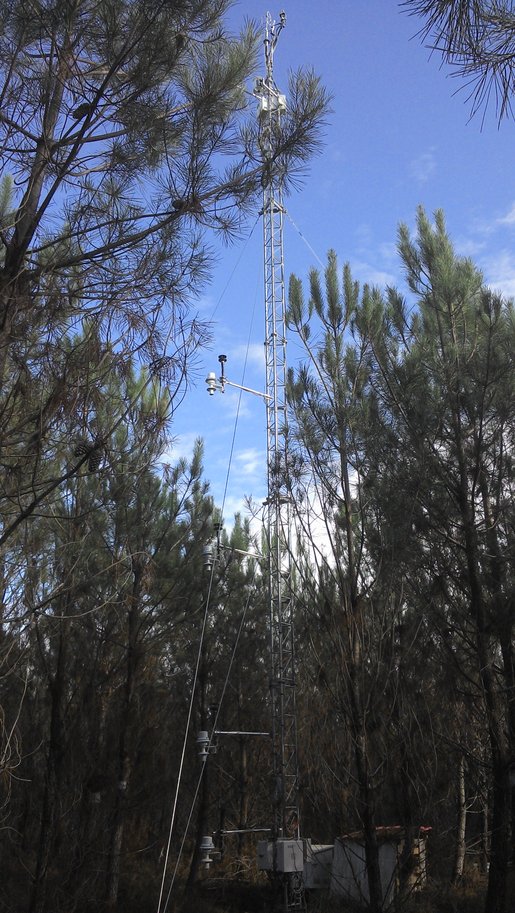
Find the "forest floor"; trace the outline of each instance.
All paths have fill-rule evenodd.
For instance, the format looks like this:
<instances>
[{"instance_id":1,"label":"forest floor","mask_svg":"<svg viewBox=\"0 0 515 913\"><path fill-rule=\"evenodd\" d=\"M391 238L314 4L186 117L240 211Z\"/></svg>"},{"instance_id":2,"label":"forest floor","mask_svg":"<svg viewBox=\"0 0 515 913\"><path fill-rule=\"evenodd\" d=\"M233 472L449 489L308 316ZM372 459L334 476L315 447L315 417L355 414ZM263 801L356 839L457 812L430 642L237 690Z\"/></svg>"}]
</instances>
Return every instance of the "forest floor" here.
<instances>
[{"instance_id":1,"label":"forest floor","mask_svg":"<svg viewBox=\"0 0 515 913\"><path fill-rule=\"evenodd\" d=\"M177 909L179 913L270 913L274 908L270 887L266 884L259 884L237 879L212 878L202 881L198 886L194 895L189 896ZM485 913L486 879L476 876L464 880L460 887L451 887L431 882L427 888L408 899L398 907L399 913ZM307 898L307 913L358 913L357 909L341 900L329 897L317 892ZM515 910L515 871L510 873L508 902L506 909L510 911Z\"/></svg>"}]
</instances>

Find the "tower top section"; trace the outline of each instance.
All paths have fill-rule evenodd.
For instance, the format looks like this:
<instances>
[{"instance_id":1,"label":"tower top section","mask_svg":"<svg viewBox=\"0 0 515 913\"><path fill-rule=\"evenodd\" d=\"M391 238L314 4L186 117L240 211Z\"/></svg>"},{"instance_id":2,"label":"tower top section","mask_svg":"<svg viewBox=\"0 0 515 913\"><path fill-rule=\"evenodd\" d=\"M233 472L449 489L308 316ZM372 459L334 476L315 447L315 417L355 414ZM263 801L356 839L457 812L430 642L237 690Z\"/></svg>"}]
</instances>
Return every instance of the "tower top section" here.
<instances>
[{"instance_id":1,"label":"tower top section","mask_svg":"<svg viewBox=\"0 0 515 913\"><path fill-rule=\"evenodd\" d=\"M273 58L279 35L286 24L286 13L282 10L279 15L279 23L273 20L270 13L266 14L264 49L266 76L257 78L254 85L253 94L259 100L258 116L260 127L260 144L263 157L265 162L272 157L272 136L278 131L281 115L286 112L286 97L278 91L273 79Z\"/></svg>"},{"instance_id":2,"label":"tower top section","mask_svg":"<svg viewBox=\"0 0 515 913\"><path fill-rule=\"evenodd\" d=\"M273 60L275 48L280 34L286 23L286 14L283 9L279 14L279 23L273 20L271 14L267 12L266 17L264 47L264 51L266 71L266 81L268 85L273 86Z\"/></svg>"}]
</instances>

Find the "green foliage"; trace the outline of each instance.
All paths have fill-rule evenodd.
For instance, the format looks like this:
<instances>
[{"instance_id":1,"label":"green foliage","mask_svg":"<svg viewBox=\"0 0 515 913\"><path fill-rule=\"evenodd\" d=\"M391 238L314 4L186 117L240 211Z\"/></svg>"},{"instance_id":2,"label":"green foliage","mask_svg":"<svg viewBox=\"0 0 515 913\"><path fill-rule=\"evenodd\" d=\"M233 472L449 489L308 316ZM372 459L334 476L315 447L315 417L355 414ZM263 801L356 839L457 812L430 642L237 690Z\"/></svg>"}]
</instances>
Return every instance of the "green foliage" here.
<instances>
[{"instance_id":1,"label":"green foliage","mask_svg":"<svg viewBox=\"0 0 515 913\"><path fill-rule=\"evenodd\" d=\"M4 4L0 40L0 230L0 383L0 459L11 474L0 501L7 518L1 541L26 520L75 468L47 462L46 454L64 453L71 434L85 438L89 412L96 410L104 382L99 364L86 362L91 347L110 355L110 367L121 375L134 357L147 371L133 397L144 391L160 399L159 422L169 422L173 399L183 393L189 362L208 337L208 329L192 314L192 303L208 274L211 255L205 243L206 231L228 237L237 233L261 194L263 163L254 108L244 87L257 65L258 36L256 26L247 23L238 37L228 35L224 22L228 0L203 0L150 3L146 0L104 0L94 7L83 1L58 0L53 4ZM270 166L280 170L285 182L303 168L316 145L329 100L314 74L301 72L291 80L291 102L274 144ZM88 321L93 342L79 341L84 321ZM12 475L12 466L24 467L24 480Z\"/></svg>"},{"instance_id":2,"label":"green foliage","mask_svg":"<svg viewBox=\"0 0 515 913\"><path fill-rule=\"evenodd\" d=\"M499 121L512 114L513 75L515 63L513 40L515 17L512 3L505 0L490 2L486 0L404 0L401 4L409 14L421 16L426 20L420 32L431 48L442 54L445 61L455 67L457 75L462 76L472 104L472 112L476 113L482 108L486 109L494 100Z\"/></svg>"},{"instance_id":3,"label":"green foliage","mask_svg":"<svg viewBox=\"0 0 515 913\"><path fill-rule=\"evenodd\" d=\"M359 288L346 267L340 291L334 252L329 252L324 296L317 272L309 273L312 308L306 333L300 280L290 282L290 323L304 345L307 362L289 376L291 463L298 523L302 531L303 609L310 634L313 690L306 699L307 712L324 720L313 736L316 743L323 739L322 729L343 716L351 733L338 748L323 747L336 758L354 756L354 765L338 783L359 828L377 809L404 822L428 820L438 826L437 796L449 788L436 772L449 748L467 758L467 791L486 800L485 760L488 756L490 788L495 789L492 813L500 825L494 832L486 909L507 910L504 898L509 833L507 788L502 771L515 746L513 716L507 696L513 688L513 461L515 417L513 304L485 287L481 273L469 259L457 256L439 211L432 222L420 208L413 237L405 225L399 228L399 251L408 289L407 299L396 289ZM331 788L316 770L312 792L325 796ZM389 804L392 788L399 802ZM434 754L436 768L426 762Z\"/></svg>"}]
</instances>

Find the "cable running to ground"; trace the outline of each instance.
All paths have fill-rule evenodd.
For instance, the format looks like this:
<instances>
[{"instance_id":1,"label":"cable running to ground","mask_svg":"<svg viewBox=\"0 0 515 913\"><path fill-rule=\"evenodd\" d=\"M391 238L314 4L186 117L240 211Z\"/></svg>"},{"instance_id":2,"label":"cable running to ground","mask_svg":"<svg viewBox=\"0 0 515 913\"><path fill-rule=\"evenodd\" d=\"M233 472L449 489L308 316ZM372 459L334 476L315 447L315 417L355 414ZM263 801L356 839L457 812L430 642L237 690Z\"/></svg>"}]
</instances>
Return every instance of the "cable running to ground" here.
<instances>
[{"instance_id":1,"label":"cable running to ground","mask_svg":"<svg viewBox=\"0 0 515 913\"><path fill-rule=\"evenodd\" d=\"M165 913L169 902L186 835L192 816L194 804L200 787L202 772L199 778L188 820L164 907L162 906L166 876L171 848L171 844L177 809L178 798L182 777L188 736L190 727L202 651L211 597L215 564L213 563L211 571L198 650L191 696L182 748L177 782L168 837L157 909L157 913ZM222 502L222 517L226 501L230 474L232 466L237 430L241 408L242 391L240 391L234 425ZM242 386L245 379L251 336L255 314L257 291L256 292L252 311L242 376ZM223 689L222 700L227 687L228 679L228 674ZM257 219L247 240L248 241L257 223ZM234 651L229 664L231 669L234 656ZM242 620L243 624L247 608L246 606ZM241 631L241 624L237 638L238 642ZM215 311L221 301L221 296L216 306ZM220 711L219 707L216 720Z\"/></svg>"},{"instance_id":2,"label":"cable running to ground","mask_svg":"<svg viewBox=\"0 0 515 913\"><path fill-rule=\"evenodd\" d=\"M210 749L228 684L239 641L242 633L251 597L251 593L249 591L238 629L222 690L217 711L212 726L212 732L207 747L208 754ZM198 778L196 787L192 801L190 811L184 832L166 900L161 913L166 913L171 896L184 846L193 814L194 808L200 788L204 773L206 760L203 764Z\"/></svg>"}]
</instances>

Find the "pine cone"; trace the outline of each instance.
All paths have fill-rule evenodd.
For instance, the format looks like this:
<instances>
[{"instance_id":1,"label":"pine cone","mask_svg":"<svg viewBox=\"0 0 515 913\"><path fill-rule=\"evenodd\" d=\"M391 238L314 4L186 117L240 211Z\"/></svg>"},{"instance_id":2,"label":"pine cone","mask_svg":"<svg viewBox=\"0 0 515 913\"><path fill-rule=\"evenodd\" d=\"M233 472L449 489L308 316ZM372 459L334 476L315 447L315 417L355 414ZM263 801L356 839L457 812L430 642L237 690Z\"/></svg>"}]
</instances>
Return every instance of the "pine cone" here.
<instances>
[{"instance_id":1,"label":"pine cone","mask_svg":"<svg viewBox=\"0 0 515 913\"><path fill-rule=\"evenodd\" d=\"M97 471L100 466L102 462L103 456L103 448L97 447L89 454L88 465L88 471L93 472Z\"/></svg>"},{"instance_id":2,"label":"pine cone","mask_svg":"<svg viewBox=\"0 0 515 913\"><path fill-rule=\"evenodd\" d=\"M73 452L74 456L83 456L90 452L92 448L92 442L85 438L80 438L77 442Z\"/></svg>"}]
</instances>

